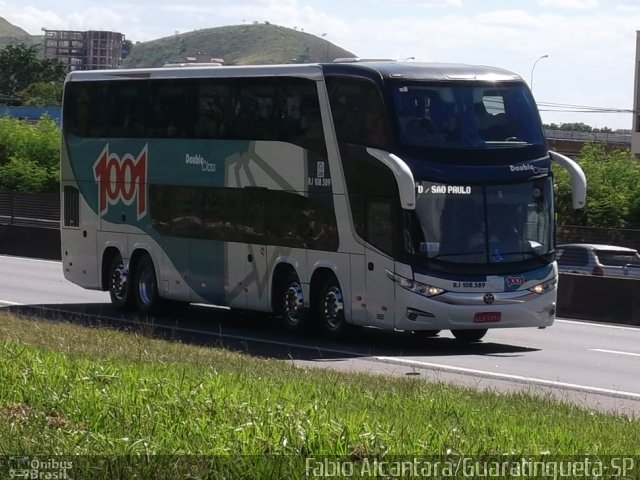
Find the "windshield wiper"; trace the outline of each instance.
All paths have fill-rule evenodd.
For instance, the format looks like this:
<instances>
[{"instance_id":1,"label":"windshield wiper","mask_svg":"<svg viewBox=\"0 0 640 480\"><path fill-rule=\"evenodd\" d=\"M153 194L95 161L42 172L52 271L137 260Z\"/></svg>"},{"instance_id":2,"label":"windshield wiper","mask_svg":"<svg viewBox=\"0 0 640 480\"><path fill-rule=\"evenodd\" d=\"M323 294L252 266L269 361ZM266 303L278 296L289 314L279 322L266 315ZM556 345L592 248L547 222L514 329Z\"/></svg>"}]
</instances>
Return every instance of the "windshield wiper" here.
<instances>
[{"instance_id":1,"label":"windshield wiper","mask_svg":"<svg viewBox=\"0 0 640 480\"><path fill-rule=\"evenodd\" d=\"M530 255L535 258L544 262L549 263L549 262L546 256L554 252L550 251L545 254L541 254L533 250L528 250L526 251L501 252L498 253L501 257L513 255Z\"/></svg>"},{"instance_id":2,"label":"windshield wiper","mask_svg":"<svg viewBox=\"0 0 640 480\"><path fill-rule=\"evenodd\" d=\"M486 253L483 249L482 251L467 252L453 253L445 253L436 255L433 257L429 257L433 260L436 260L442 257L460 256L477 255L486 255Z\"/></svg>"}]
</instances>

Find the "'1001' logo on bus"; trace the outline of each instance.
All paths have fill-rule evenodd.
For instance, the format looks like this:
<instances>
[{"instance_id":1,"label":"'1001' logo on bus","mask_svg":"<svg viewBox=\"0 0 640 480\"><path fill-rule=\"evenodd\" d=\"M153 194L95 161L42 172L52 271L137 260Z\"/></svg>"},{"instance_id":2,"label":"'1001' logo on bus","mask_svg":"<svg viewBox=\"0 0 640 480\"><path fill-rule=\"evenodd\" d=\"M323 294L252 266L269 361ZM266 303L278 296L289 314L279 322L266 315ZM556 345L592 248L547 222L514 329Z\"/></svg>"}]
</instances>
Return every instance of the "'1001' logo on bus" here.
<instances>
[{"instance_id":1,"label":"'1001' logo on bus","mask_svg":"<svg viewBox=\"0 0 640 480\"><path fill-rule=\"evenodd\" d=\"M107 144L93 166L94 177L98 183L99 193L99 214L102 215L108 211L108 207L121 201L126 205L130 205L137 199L137 214L138 220L147 214L146 197L147 163L147 143L135 159L132 154L127 153L121 159L116 153L109 153L109 145Z\"/></svg>"}]
</instances>

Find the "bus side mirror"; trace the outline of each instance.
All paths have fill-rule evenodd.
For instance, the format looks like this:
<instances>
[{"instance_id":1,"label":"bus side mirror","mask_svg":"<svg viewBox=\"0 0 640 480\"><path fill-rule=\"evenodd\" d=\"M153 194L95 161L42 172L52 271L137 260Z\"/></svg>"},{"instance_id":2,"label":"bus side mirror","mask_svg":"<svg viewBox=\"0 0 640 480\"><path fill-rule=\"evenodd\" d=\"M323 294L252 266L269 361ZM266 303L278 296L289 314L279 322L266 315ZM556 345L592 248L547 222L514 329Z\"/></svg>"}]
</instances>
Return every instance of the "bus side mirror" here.
<instances>
[{"instance_id":1,"label":"bus side mirror","mask_svg":"<svg viewBox=\"0 0 640 480\"><path fill-rule=\"evenodd\" d=\"M401 158L394 154L386 151L373 148L367 148L367 152L372 156L388 167L392 171L397 183L399 192L401 207L406 210L415 210L416 206L416 188L413 175L409 167Z\"/></svg>"},{"instance_id":2,"label":"bus side mirror","mask_svg":"<svg viewBox=\"0 0 640 480\"><path fill-rule=\"evenodd\" d=\"M574 209L584 208L586 201L586 190L587 184L585 174L577 163L568 157L553 151L549 151L550 158L570 173L572 189L572 204Z\"/></svg>"}]
</instances>

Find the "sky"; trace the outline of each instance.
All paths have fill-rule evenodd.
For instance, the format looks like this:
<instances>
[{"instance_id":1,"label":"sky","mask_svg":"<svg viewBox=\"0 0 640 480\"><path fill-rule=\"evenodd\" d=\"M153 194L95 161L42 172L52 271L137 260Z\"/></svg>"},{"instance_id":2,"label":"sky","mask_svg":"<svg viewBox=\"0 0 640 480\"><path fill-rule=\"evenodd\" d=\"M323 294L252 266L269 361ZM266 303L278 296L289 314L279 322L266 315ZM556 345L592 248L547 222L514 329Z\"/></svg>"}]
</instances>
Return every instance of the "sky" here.
<instances>
[{"instance_id":1,"label":"sky","mask_svg":"<svg viewBox=\"0 0 640 480\"><path fill-rule=\"evenodd\" d=\"M636 33L640 28L640 0L368 0L360 2L341 0L193 0L184 3L173 0L66 0L59 2L48 0L0 0L0 16L31 34L40 35L42 29L107 30L121 32L133 43L152 40L200 29L257 22L267 22L317 35L363 58L382 58L426 62L448 62L487 65L505 68L518 74L530 84L545 123L581 122L594 127L631 130L634 88Z\"/></svg>"}]
</instances>

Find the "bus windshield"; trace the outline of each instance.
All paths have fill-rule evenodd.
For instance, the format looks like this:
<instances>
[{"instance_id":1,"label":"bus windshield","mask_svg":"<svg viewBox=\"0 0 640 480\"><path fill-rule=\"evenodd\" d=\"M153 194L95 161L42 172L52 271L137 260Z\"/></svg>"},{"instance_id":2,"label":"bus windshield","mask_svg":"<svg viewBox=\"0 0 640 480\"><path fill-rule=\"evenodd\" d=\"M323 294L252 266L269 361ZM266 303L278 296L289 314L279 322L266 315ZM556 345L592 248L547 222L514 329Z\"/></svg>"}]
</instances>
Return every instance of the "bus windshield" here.
<instances>
[{"instance_id":1,"label":"bus windshield","mask_svg":"<svg viewBox=\"0 0 640 480\"><path fill-rule=\"evenodd\" d=\"M553 252L552 181L550 176L523 183L496 185L452 185L426 181L418 182L418 190L416 210L407 214L407 234L406 248L409 254L419 257L423 260L475 265L500 264L541 259L545 264L552 260L548 255Z\"/></svg>"},{"instance_id":2,"label":"bus windshield","mask_svg":"<svg viewBox=\"0 0 640 480\"><path fill-rule=\"evenodd\" d=\"M396 81L392 87L392 93L399 143L404 146L413 147L465 148L466 149L541 146L545 144L545 140L535 103L526 85L513 83L495 84L464 84L457 86L416 82Z\"/></svg>"}]
</instances>

